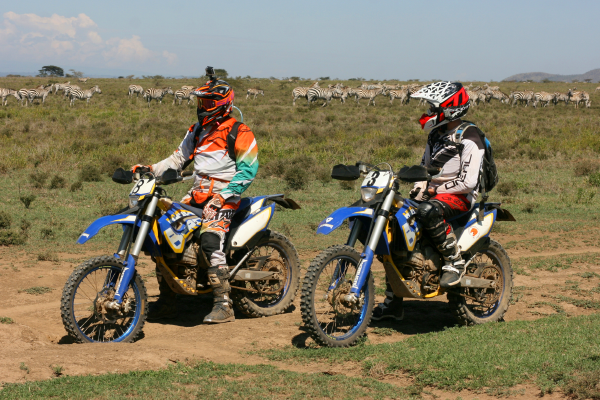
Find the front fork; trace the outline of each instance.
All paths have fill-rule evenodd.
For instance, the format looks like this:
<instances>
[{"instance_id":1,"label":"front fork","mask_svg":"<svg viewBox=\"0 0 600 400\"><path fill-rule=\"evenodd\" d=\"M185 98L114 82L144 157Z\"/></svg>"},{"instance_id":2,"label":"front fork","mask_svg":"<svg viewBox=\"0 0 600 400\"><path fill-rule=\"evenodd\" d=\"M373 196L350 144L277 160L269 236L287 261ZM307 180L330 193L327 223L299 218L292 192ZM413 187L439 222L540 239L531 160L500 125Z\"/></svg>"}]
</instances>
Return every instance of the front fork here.
<instances>
[{"instance_id":1,"label":"front fork","mask_svg":"<svg viewBox=\"0 0 600 400\"><path fill-rule=\"evenodd\" d=\"M378 213L370 236L364 251L361 255L361 260L358 266L356 274L349 294L345 296L345 300L351 303L356 303L360 297L360 292L364 285L368 276L373 262L375 250L388 221L389 212L390 212L397 189L397 184L395 181L392 188L388 193Z\"/></svg>"},{"instance_id":2,"label":"front fork","mask_svg":"<svg viewBox=\"0 0 600 400\"><path fill-rule=\"evenodd\" d=\"M132 249L126 259L123 263L125 267L119 277L116 286L114 301L105 306L109 308L118 308L123 301L123 297L135 273L135 266L143 245L148 234L150 227L156 208L159 199L157 195L154 195L151 200L141 218L142 221L135 241ZM122 257L125 255L122 248L123 243L120 244L118 255ZM128 234L127 228L124 234L124 236Z\"/></svg>"}]
</instances>

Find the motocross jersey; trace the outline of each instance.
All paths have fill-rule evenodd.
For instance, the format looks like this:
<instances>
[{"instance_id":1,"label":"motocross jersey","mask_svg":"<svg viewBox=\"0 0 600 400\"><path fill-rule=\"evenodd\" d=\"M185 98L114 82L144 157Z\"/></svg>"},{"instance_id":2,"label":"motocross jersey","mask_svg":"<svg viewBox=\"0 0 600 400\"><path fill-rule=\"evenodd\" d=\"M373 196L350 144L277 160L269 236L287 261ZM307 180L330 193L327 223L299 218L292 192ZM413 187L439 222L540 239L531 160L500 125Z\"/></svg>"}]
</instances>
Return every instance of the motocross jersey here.
<instances>
[{"instance_id":1,"label":"motocross jersey","mask_svg":"<svg viewBox=\"0 0 600 400\"><path fill-rule=\"evenodd\" d=\"M456 129L449 132L435 129L430 132L424 154L420 165L428 167L442 168L441 176L432 180L429 184L429 188L434 188L438 194L464 194L472 207L478 196L480 171L482 166L485 148L476 126L470 126L463 131L461 144L457 144ZM424 190L427 186L427 182L418 182L414 187L420 187Z\"/></svg>"},{"instance_id":2,"label":"motocross jersey","mask_svg":"<svg viewBox=\"0 0 600 400\"><path fill-rule=\"evenodd\" d=\"M151 166L158 176L170 168L181 170L187 160L193 160L196 176L192 187L183 201L192 197L199 203L201 197L207 198L215 194L219 194L229 202L238 202L241 194L250 186L256 175L259 164L257 156L258 150L255 138L249 127L244 124L240 124L238 130L234 148L228 148L228 137L236 120L231 117L220 124L212 124L201 129L198 124L192 125L188 130L183 140L176 151L168 157ZM203 130L196 136L196 129Z\"/></svg>"}]
</instances>

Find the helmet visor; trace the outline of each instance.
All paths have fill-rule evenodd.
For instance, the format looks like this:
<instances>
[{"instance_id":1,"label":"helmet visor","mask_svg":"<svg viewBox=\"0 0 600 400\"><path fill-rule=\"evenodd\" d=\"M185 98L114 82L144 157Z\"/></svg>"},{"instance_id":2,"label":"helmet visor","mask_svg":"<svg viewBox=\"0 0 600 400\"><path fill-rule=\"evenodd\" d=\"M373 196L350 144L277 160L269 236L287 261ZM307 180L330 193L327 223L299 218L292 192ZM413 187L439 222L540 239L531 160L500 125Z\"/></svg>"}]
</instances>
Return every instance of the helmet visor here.
<instances>
[{"instance_id":1,"label":"helmet visor","mask_svg":"<svg viewBox=\"0 0 600 400\"><path fill-rule=\"evenodd\" d=\"M208 99L204 98L198 97L198 108L200 108L206 111L212 111L219 107L223 105L226 105L230 100L230 96L227 96L229 97L219 100Z\"/></svg>"}]
</instances>

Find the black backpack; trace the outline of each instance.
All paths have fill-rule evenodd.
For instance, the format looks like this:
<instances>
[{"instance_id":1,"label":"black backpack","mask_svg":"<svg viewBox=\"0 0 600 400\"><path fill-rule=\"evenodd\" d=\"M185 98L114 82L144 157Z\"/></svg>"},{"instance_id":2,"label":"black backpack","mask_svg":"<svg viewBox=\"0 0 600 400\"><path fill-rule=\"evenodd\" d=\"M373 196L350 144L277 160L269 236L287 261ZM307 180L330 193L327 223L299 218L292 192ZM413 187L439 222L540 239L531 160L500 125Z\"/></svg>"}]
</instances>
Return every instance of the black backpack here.
<instances>
[{"instance_id":1,"label":"black backpack","mask_svg":"<svg viewBox=\"0 0 600 400\"><path fill-rule=\"evenodd\" d=\"M473 123L465 120L457 129L455 136L455 144L456 142L460 153L462 153L462 137L465 130L470 127L475 127L485 147L482 168L480 172L480 184L481 200L479 210L479 220L483 217L484 202L488 199L488 192L492 190L497 184L499 180L499 177L496 165L494 159L491 144L482 131Z\"/></svg>"}]
</instances>

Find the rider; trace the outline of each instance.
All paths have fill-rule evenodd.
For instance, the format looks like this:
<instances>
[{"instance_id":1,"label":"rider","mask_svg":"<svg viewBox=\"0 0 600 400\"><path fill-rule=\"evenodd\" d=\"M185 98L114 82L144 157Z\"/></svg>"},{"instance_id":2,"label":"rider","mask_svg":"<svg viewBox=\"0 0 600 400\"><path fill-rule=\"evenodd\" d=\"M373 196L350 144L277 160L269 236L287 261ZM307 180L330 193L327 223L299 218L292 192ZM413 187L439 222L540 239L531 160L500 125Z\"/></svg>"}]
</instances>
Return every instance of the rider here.
<instances>
[{"instance_id":1,"label":"rider","mask_svg":"<svg viewBox=\"0 0 600 400\"><path fill-rule=\"evenodd\" d=\"M440 287L447 288L458 285L465 271L465 262L462 258L456 237L451 226L446 221L471 209L478 197L479 179L485 148L476 126L472 124L462 130L462 140L457 139L456 133L463 122L461 118L467 113L470 105L469 96L461 83L443 81L426 85L411 96L428 102L430 108L419 120L423 129L429 134L421 166L442 168L441 174L430 182L417 182L410 193L411 197L421 202L417 209L417 215L425 230L444 258L443 274L440 280ZM403 318L402 298L395 297L388 283L386 290L386 300L374 310L373 319L393 318L399 320Z\"/></svg>"},{"instance_id":2,"label":"rider","mask_svg":"<svg viewBox=\"0 0 600 400\"><path fill-rule=\"evenodd\" d=\"M232 87L226 82L215 77L213 68L207 67L207 74L210 79L205 85L196 89L191 93L197 97L198 105L197 114L199 122L190 127L177 150L166 159L147 167L158 176L168 169L183 170L193 159L196 176L193 186L181 202L203 209L200 245L210 263L208 275L213 290L214 304L212 311L204 319L203 323L217 323L233 321L235 319L230 298L229 270L224 253L224 244L231 220L240 203L240 195L249 187L256 175L259 165L257 155L258 149L254 135L247 125L239 124L237 129L232 129L237 121L230 115L233 106L234 94ZM151 304L148 319L171 318L176 317L176 295L156 268L160 294L157 302ZM134 171L142 165L137 165L133 167Z\"/></svg>"}]
</instances>

